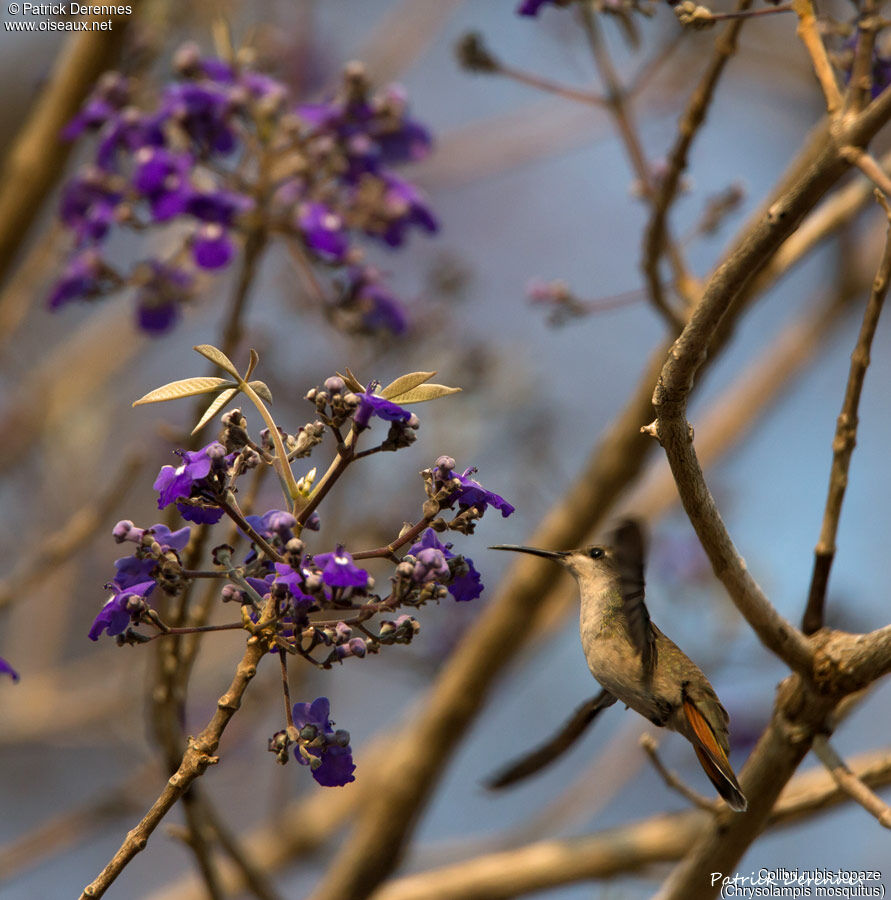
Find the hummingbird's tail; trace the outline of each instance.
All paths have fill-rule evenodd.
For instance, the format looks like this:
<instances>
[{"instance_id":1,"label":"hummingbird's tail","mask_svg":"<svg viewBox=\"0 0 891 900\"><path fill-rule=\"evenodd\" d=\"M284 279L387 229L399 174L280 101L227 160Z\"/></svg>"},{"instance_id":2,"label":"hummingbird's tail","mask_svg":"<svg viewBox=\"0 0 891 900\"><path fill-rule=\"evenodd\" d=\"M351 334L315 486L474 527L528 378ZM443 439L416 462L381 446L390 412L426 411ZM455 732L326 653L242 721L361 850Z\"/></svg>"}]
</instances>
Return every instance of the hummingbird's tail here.
<instances>
[{"instance_id":1,"label":"hummingbird's tail","mask_svg":"<svg viewBox=\"0 0 891 900\"><path fill-rule=\"evenodd\" d=\"M711 727L706 719L689 698L684 697L683 709L688 722L696 739L693 744L698 758L705 772L721 797L736 811L746 811L747 803L724 750L718 742Z\"/></svg>"}]
</instances>

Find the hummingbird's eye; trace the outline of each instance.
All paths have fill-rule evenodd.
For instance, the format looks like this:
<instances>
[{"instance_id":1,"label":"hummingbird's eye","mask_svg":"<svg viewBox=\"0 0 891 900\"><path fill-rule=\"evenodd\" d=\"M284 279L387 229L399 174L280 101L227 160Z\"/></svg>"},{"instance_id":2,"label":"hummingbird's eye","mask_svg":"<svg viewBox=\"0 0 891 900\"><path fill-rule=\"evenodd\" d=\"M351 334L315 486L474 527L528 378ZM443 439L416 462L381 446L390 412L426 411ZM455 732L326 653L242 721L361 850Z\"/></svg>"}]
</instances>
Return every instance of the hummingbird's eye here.
<instances>
[{"instance_id":1,"label":"hummingbird's eye","mask_svg":"<svg viewBox=\"0 0 891 900\"><path fill-rule=\"evenodd\" d=\"M599 559L604 556L604 552L603 548L599 547L592 547L589 551L589 556L593 559Z\"/></svg>"}]
</instances>

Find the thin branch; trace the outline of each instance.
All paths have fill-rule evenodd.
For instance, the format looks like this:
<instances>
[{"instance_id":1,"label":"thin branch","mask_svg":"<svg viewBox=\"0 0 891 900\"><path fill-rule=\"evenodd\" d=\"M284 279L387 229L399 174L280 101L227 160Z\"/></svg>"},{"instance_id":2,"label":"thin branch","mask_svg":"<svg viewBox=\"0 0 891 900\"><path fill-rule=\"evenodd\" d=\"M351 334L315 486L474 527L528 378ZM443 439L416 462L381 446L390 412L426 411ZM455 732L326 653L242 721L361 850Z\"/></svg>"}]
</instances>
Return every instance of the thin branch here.
<instances>
[{"instance_id":1,"label":"thin branch","mask_svg":"<svg viewBox=\"0 0 891 900\"><path fill-rule=\"evenodd\" d=\"M879 797L859 778L855 775L844 761L837 753L825 737L821 735L814 739L813 750L829 772L836 783L847 795L874 816L883 827L891 829L891 808Z\"/></svg>"},{"instance_id":2,"label":"thin branch","mask_svg":"<svg viewBox=\"0 0 891 900\"><path fill-rule=\"evenodd\" d=\"M252 527L239 507L233 493L229 492L227 496L217 497L216 502L226 513L244 534L250 538L263 553L272 561L283 563L284 559L276 549Z\"/></svg>"},{"instance_id":3,"label":"thin branch","mask_svg":"<svg viewBox=\"0 0 891 900\"><path fill-rule=\"evenodd\" d=\"M604 107L608 105L606 100L601 96L589 91L562 84L538 75L504 64L499 60L495 60L496 66L492 74L498 74L541 91L548 93L570 100L599 107Z\"/></svg>"},{"instance_id":4,"label":"thin branch","mask_svg":"<svg viewBox=\"0 0 891 900\"><path fill-rule=\"evenodd\" d=\"M237 838L227 827L216 809L203 794L197 795L206 828L212 832L213 836L228 856L244 882L245 888L260 900L280 900L280 896L274 888L266 874L255 862L253 858L240 844ZM223 888L223 896L226 894L224 883L222 861L218 861L216 872L217 884Z\"/></svg>"},{"instance_id":5,"label":"thin branch","mask_svg":"<svg viewBox=\"0 0 891 900\"><path fill-rule=\"evenodd\" d=\"M261 261L267 240L266 232L260 228L249 232L245 242L238 278L221 336L220 348L226 356L232 356L236 350L242 334L244 313L251 286Z\"/></svg>"},{"instance_id":6,"label":"thin branch","mask_svg":"<svg viewBox=\"0 0 891 900\"><path fill-rule=\"evenodd\" d=\"M382 558L391 558L397 550L416 539L430 524L434 517L424 517L388 545L365 551L359 551L352 554L354 559Z\"/></svg>"},{"instance_id":7,"label":"thin branch","mask_svg":"<svg viewBox=\"0 0 891 900\"><path fill-rule=\"evenodd\" d=\"M354 458L355 451L354 449L358 439L359 432L354 424L342 445L338 450L335 457L324 474L315 485L306 502L297 514L297 521L300 526L304 526L312 514Z\"/></svg>"},{"instance_id":8,"label":"thin branch","mask_svg":"<svg viewBox=\"0 0 891 900\"><path fill-rule=\"evenodd\" d=\"M581 18L593 56L606 90L606 102L611 111L635 174L642 186L644 197L651 203L655 195L653 175L642 146L635 125L631 107L599 28L596 16L590 8L581 7ZM663 242L673 268L675 285L681 294L691 302L698 293L692 286L694 281L690 275L681 253L666 227ZM683 325L683 321L669 304L660 283L651 293L651 301L676 333Z\"/></svg>"},{"instance_id":9,"label":"thin branch","mask_svg":"<svg viewBox=\"0 0 891 900\"><path fill-rule=\"evenodd\" d=\"M658 744L650 734L646 733L640 737L640 745L649 758L654 767L667 786L680 794L694 806L713 814L720 808L718 803L708 799L684 783L677 774L670 771L663 764L658 754Z\"/></svg>"},{"instance_id":10,"label":"thin branch","mask_svg":"<svg viewBox=\"0 0 891 900\"><path fill-rule=\"evenodd\" d=\"M736 11L720 13L712 13L703 21L716 22L721 21L749 19L795 11L791 3L784 5L744 11L740 10Z\"/></svg>"},{"instance_id":11,"label":"thin branch","mask_svg":"<svg viewBox=\"0 0 891 900\"><path fill-rule=\"evenodd\" d=\"M870 350L891 277L891 225L889 225L882 259L874 280L855 348L852 354L845 394L832 445L833 455L828 491L819 540L815 548L815 558L807 604L802 623L804 634L811 634L823 627L824 609L829 576L836 549L835 542L842 505L848 481L848 471L856 441L859 403L866 372L870 361Z\"/></svg>"},{"instance_id":12,"label":"thin branch","mask_svg":"<svg viewBox=\"0 0 891 900\"><path fill-rule=\"evenodd\" d=\"M831 117L841 110L842 97L838 87L834 71L828 57L819 29L811 0L793 0L793 7L799 19L797 31L811 58L814 70L823 92L828 113Z\"/></svg>"},{"instance_id":13,"label":"thin branch","mask_svg":"<svg viewBox=\"0 0 891 900\"><path fill-rule=\"evenodd\" d=\"M858 147L843 147L840 151L846 160L858 168L872 181L875 186L887 196L891 194L891 180L872 155Z\"/></svg>"},{"instance_id":14,"label":"thin branch","mask_svg":"<svg viewBox=\"0 0 891 900\"><path fill-rule=\"evenodd\" d=\"M168 829L174 836L178 836L191 852L202 878L209 900L224 900L224 894L219 882L219 875L212 847L212 830L208 828L206 819L196 792L189 790L183 795L182 804L186 826L173 826Z\"/></svg>"},{"instance_id":15,"label":"thin branch","mask_svg":"<svg viewBox=\"0 0 891 900\"><path fill-rule=\"evenodd\" d=\"M703 123L714 96L718 84L727 64L736 51L742 20L737 20L728 25L717 39L708 67L694 91L680 120L675 144L668 156L667 169L652 198L652 209L645 233L641 266L654 304L665 305L664 293L658 265L665 247L668 211L676 198L691 146ZM744 12L751 4L752 0L740 0L737 9Z\"/></svg>"},{"instance_id":16,"label":"thin branch","mask_svg":"<svg viewBox=\"0 0 891 900\"><path fill-rule=\"evenodd\" d=\"M873 81L872 77L873 55L878 24L875 18L875 0L861 0L859 7L857 39L849 84L845 100L845 108L854 112L860 112L869 102Z\"/></svg>"},{"instance_id":17,"label":"thin branch","mask_svg":"<svg viewBox=\"0 0 891 900\"><path fill-rule=\"evenodd\" d=\"M145 816L128 834L121 847L95 880L84 889L81 900L101 897L136 854L145 848L150 836L166 814L208 767L218 762L218 757L214 756L223 732L232 716L240 706L245 691L256 673L257 666L266 653L265 644L255 637L248 639L247 647L228 689L219 700L215 714L199 735L190 741L177 770L169 779L164 789Z\"/></svg>"}]
</instances>

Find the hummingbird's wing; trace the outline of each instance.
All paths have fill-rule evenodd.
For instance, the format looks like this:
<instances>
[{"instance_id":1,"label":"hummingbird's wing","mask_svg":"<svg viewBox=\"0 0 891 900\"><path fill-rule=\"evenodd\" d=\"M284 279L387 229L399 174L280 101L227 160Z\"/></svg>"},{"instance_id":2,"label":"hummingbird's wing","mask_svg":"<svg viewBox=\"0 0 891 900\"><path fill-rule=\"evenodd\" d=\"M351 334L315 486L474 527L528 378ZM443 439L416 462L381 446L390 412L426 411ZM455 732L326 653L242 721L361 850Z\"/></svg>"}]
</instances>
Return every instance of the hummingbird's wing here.
<instances>
[{"instance_id":1,"label":"hummingbird's wing","mask_svg":"<svg viewBox=\"0 0 891 900\"><path fill-rule=\"evenodd\" d=\"M599 712L616 702L616 697L603 689L599 694L579 706L559 732L544 744L510 764L486 781L485 786L491 790L503 788L527 777L538 771L560 755L572 745L596 717Z\"/></svg>"},{"instance_id":2,"label":"hummingbird's wing","mask_svg":"<svg viewBox=\"0 0 891 900\"><path fill-rule=\"evenodd\" d=\"M618 571L623 602L623 609L631 639L641 656L645 676L650 681L656 665L656 637L645 602L645 588L644 565L646 550L643 532L639 523L635 520L630 519L623 522L613 531L610 542L613 549L613 559Z\"/></svg>"}]
</instances>

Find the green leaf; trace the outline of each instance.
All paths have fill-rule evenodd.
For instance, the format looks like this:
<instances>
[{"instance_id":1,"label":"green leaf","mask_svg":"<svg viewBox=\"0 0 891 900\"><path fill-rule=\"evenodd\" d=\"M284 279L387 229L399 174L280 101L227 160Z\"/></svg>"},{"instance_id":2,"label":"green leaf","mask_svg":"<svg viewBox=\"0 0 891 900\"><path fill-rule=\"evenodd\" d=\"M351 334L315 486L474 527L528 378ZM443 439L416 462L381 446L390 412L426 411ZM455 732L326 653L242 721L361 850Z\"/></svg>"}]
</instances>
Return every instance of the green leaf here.
<instances>
[{"instance_id":1,"label":"green leaf","mask_svg":"<svg viewBox=\"0 0 891 900\"><path fill-rule=\"evenodd\" d=\"M191 433L195 434L209 421L226 405L227 405L240 390L236 387L224 391L211 403Z\"/></svg>"},{"instance_id":2,"label":"green leaf","mask_svg":"<svg viewBox=\"0 0 891 900\"><path fill-rule=\"evenodd\" d=\"M347 387L354 393L365 393L365 388L348 367L344 369L346 374L338 372L336 374L343 379Z\"/></svg>"},{"instance_id":3,"label":"green leaf","mask_svg":"<svg viewBox=\"0 0 891 900\"><path fill-rule=\"evenodd\" d=\"M460 388L428 383L419 385L413 389L393 398L392 401L402 405L414 403L424 402L453 394L463 390Z\"/></svg>"},{"instance_id":4,"label":"green leaf","mask_svg":"<svg viewBox=\"0 0 891 900\"><path fill-rule=\"evenodd\" d=\"M256 380L249 382L249 385L262 399L269 403L273 402L271 391L263 381Z\"/></svg>"},{"instance_id":5,"label":"green leaf","mask_svg":"<svg viewBox=\"0 0 891 900\"><path fill-rule=\"evenodd\" d=\"M133 406L150 403L161 402L191 396L214 392L232 385L231 381L222 378L206 376L185 379L172 382L151 391L133 403Z\"/></svg>"},{"instance_id":6,"label":"green leaf","mask_svg":"<svg viewBox=\"0 0 891 900\"><path fill-rule=\"evenodd\" d=\"M380 391L380 395L386 399L394 401L400 396L422 384L427 381L437 373L435 371L429 372L424 372L420 371L403 375L396 379Z\"/></svg>"},{"instance_id":7,"label":"green leaf","mask_svg":"<svg viewBox=\"0 0 891 900\"><path fill-rule=\"evenodd\" d=\"M250 359L248 367L243 380L249 379L259 361L259 356L257 352L254 348L250 348Z\"/></svg>"},{"instance_id":8,"label":"green leaf","mask_svg":"<svg viewBox=\"0 0 891 900\"><path fill-rule=\"evenodd\" d=\"M237 369L229 358L220 349L208 344L193 346L194 350L229 373L235 378L240 380L240 376Z\"/></svg>"}]
</instances>

